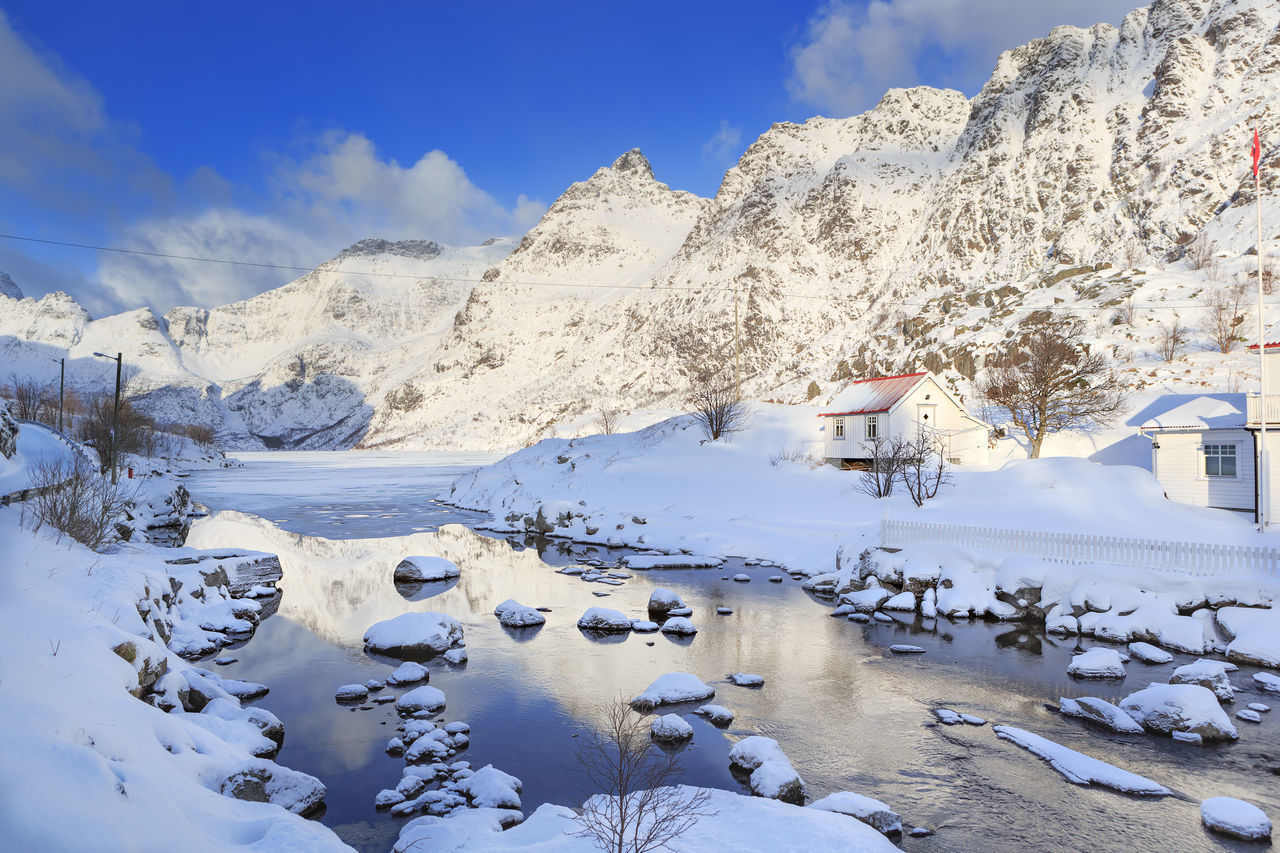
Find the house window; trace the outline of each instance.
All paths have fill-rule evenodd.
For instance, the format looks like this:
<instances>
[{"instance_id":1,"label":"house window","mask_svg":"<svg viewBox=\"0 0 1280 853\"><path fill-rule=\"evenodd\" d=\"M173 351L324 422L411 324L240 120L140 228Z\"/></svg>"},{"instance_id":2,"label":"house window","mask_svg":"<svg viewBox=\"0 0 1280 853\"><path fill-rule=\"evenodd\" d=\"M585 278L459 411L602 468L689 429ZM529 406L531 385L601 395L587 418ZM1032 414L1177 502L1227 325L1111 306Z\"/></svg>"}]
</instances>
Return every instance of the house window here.
<instances>
[{"instance_id":1,"label":"house window","mask_svg":"<svg viewBox=\"0 0 1280 853\"><path fill-rule=\"evenodd\" d=\"M845 437L845 422L844 418L834 418L834 440L843 440Z\"/></svg>"},{"instance_id":2,"label":"house window","mask_svg":"<svg viewBox=\"0 0 1280 853\"><path fill-rule=\"evenodd\" d=\"M1237 477L1236 445L1231 444L1204 444L1204 453L1205 475L1209 477Z\"/></svg>"},{"instance_id":3,"label":"house window","mask_svg":"<svg viewBox=\"0 0 1280 853\"><path fill-rule=\"evenodd\" d=\"M866 418L866 432L865 437L869 440L875 440L878 436L878 417L875 415L868 415Z\"/></svg>"}]
</instances>

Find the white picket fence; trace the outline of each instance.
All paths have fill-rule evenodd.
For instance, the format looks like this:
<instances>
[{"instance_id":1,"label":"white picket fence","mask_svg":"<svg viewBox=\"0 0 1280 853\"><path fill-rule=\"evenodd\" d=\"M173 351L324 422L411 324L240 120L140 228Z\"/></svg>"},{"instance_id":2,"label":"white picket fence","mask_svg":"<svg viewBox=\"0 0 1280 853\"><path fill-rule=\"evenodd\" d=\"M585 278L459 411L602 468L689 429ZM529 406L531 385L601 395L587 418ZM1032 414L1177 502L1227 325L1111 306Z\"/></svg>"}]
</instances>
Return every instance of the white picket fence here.
<instances>
[{"instance_id":1,"label":"white picket fence","mask_svg":"<svg viewBox=\"0 0 1280 853\"><path fill-rule=\"evenodd\" d=\"M1280 548L1186 542L995 528L939 523L885 519L881 523L881 542L884 547L899 548L912 543L934 542L1030 555L1055 562L1128 566L1200 576L1235 574L1280 575Z\"/></svg>"}]
</instances>

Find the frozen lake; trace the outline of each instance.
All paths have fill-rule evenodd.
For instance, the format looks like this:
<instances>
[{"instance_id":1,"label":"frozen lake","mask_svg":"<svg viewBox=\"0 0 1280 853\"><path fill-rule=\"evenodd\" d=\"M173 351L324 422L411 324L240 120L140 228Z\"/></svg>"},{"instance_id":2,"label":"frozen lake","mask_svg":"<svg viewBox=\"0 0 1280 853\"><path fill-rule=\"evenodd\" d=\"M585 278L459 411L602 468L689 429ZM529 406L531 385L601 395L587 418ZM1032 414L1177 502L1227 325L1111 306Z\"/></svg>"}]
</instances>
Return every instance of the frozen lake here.
<instances>
[{"instance_id":1,"label":"frozen lake","mask_svg":"<svg viewBox=\"0 0 1280 853\"><path fill-rule=\"evenodd\" d=\"M359 850L387 850L403 822L373 808L375 793L398 782L404 762L383 753L397 721L391 705L351 711L332 698L338 685L386 677L397 662L364 654L360 637L372 623L412 610L442 610L463 622L469 658L463 667L432 661L430 682L448 696L444 718L471 724L471 747L458 756L478 766L489 763L522 779L525 815L544 802L576 803L586 791L573 759L574 744L595 704L621 695L631 697L664 672L690 671L717 688L715 700L738 715L727 732L683 712L696 731L684 754L685 782L745 791L727 767L731 739L754 733L776 738L806 782L811 799L848 789L884 800L911 826L926 826L937 834L900 843L910 850L1196 850L1255 849L1207 835L1199 823L1199 799L1222 795L1243 797L1280 817L1280 707L1257 725L1235 720L1242 738L1227 747L1188 747L1158 737L1113 735L1051 711L1060 696L1094 695L1114 701L1192 660L1183 654L1164 667L1131 662L1124 682L1076 682L1065 674L1076 645L1010 625L903 622L861 625L829 617L830 605L808 596L789 576L781 585L766 582L777 571L729 562L722 569L639 571L621 587L606 587L556 573L556 568L586 559L616 560L623 552L546 543L528 547L471 530L481 517L452 510L431 500L459 473L489 457L435 454L278 453L244 455L245 467L194 474L186 485L216 515L192 528L193 544L258 548L279 553L285 573L279 610L219 673L269 684L263 704L285 721L287 734L280 762L320 777L329 788L323 821ZM1180 795L1152 801L1070 784L1043 762L982 727L935 725L933 707L947 707L1022 728L1153 779ZM600 642L577 631L576 620L590 605L606 606L641 619L655 586L672 587L693 608L698 634L689 641L636 633ZM444 556L462 567L458 582L403 594L391 581L399 559L414 554ZM544 627L515 633L499 625L491 609L505 598L551 609ZM1246 666L1232 678L1241 691L1229 714L1253 700L1280 705L1280 697L1256 695ZM722 679L739 670L765 676L763 690L735 687ZM903 641L923 646L925 655L897 657L887 647ZM725 578L747 572L750 584Z\"/></svg>"}]
</instances>

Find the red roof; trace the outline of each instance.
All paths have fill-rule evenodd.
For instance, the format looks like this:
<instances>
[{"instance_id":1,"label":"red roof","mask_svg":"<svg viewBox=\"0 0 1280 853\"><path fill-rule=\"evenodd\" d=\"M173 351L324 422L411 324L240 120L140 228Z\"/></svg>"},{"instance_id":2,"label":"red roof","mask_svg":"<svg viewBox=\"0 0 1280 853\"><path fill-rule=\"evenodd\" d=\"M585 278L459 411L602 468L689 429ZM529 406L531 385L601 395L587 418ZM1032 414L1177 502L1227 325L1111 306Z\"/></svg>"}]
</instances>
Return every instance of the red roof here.
<instances>
[{"instance_id":1,"label":"red roof","mask_svg":"<svg viewBox=\"0 0 1280 853\"><path fill-rule=\"evenodd\" d=\"M832 411L820 413L819 417L843 416L886 412L899 402L928 372L918 372L910 374L855 381L842 391L831 403Z\"/></svg>"}]
</instances>

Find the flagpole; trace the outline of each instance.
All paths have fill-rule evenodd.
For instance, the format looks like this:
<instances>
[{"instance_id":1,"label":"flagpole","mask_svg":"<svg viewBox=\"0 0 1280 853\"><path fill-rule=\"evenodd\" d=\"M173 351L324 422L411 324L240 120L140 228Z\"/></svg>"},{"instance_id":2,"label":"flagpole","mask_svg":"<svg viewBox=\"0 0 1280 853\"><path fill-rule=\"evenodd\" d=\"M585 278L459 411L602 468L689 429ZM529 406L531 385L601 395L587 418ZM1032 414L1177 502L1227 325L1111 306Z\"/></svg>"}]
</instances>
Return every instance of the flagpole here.
<instances>
[{"instance_id":1,"label":"flagpole","mask_svg":"<svg viewBox=\"0 0 1280 853\"><path fill-rule=\"evenodd\" d=\"M1255 135L1252 154L1257 212L1258 303L1258 331L1260 366L1260 395L1259 399L1260 427L1258 476L1259 480L1258 488L1259 504L1258 532L1265 532L1269 520L1270 476L1269 457L1266 444L1267 438L1267 408L1266 353L1267 345L1263 312L1263 285L1264 255L1259 164L1261 152L1257 122L1255 118Z\"/></svg>"}]
</instances>

